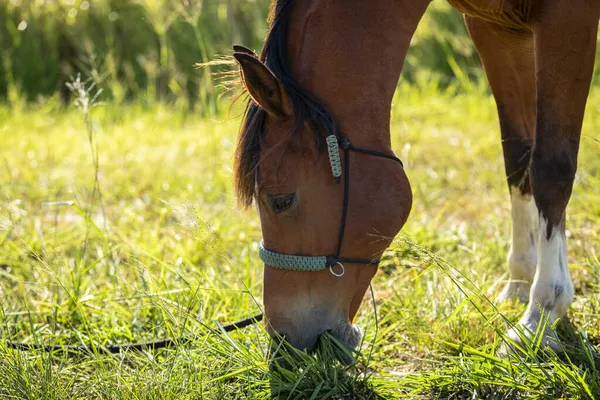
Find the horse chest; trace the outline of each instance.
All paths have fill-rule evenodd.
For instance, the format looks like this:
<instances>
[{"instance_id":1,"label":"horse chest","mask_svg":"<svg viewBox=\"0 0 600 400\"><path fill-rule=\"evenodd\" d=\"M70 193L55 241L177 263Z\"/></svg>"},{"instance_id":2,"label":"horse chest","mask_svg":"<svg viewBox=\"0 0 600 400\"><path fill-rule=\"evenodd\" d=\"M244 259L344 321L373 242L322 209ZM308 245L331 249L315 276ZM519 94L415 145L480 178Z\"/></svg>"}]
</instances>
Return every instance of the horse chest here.
<instances>
[{"instance_id":1,"label":"horse chest","mask_svg":"<svg viewBox=\"0 0 600 400\"><path fill-rule=\"evenodd\" d=\"M458 10L463 13L470 16L480 18L504 26L514 28L525 28L530 20L532 5L535 0L447 0L451 5Z\"/></svg>"}]
</instances>

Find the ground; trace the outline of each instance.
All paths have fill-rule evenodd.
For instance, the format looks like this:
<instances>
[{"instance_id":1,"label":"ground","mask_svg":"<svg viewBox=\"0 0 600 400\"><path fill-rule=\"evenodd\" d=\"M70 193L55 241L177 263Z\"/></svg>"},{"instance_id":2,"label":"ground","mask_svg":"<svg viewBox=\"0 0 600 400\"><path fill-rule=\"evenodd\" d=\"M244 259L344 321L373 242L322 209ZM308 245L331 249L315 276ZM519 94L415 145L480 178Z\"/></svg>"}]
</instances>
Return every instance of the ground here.
<instances>
[{"instance_id":1,"label":"ground","mask_svg":"<svg viewBox=\"0 0 600 400\"><path fill-rule=\"evenodd\" d=\"M356 321L367 333L355 366L345 367L328 360L335 344L324 339L318 359L305 356L297 370L282 379L268 371L266 332L258 325L228 335L220 332L219 324L260 313L262 268L256 252L261 230L255 210L243 211L236 207L231 182L231 160L240 119L235 109L230 117L202 118L161 105L97 106L86 115L81 109L60 110L55 104L0 109L0 345L0 397L39 399L136 398L176 399L267 398L278 389L284 398L442 398L447 399L600 398L600 262L595 251L600 248L600 141L600 91L593 87L585 120L577 179L567 218L570 267L576 290L575 303L558 327L568 351L560 356L537 354L533 348L523 360L496 357L502 333L521 316L524 305L494 303L501 289L510 237L509 204L494 102L483 85L459 92L430 85L400 86L394 101L392 128L394 149L404 163L414 194L414 206L407 224L385 257L373 284L375 307L369 292ZM96 349L87 354L20 352L8 349L4 340L63 345L127 343L190 335L194 341L166 350L106 356Z\"/></svg>"}]
</instances>

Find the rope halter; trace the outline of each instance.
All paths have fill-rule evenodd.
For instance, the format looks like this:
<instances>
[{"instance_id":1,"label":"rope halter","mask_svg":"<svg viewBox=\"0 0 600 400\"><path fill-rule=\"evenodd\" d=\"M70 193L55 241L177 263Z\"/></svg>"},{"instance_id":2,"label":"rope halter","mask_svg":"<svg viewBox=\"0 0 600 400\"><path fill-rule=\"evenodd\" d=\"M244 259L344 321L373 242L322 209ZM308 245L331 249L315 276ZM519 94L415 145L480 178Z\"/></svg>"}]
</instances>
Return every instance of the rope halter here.
<instances>
[{"instance_id":1,"label":"rope halter","mask_svg":"<svg viewBox=\"0 0 600 400\"><path fill-rule=\"evenodd\" d=\"M346 223L349 197L350 159L350 152L361 153L390 159L402 164L401 160L394 155L353 146L347 138L333 134L326 136L327 149L332 175L338 185L341 181L341 176L344 175L344 194L340 228L338 236L338 245L335 255L329 256L313 256L284 254L265 248L262 240L259 245L259 257L266 265L287 270L306 271L321 271L328 267L333 276L340 277L345 274L344 262L370 265L379 263L379 259L356 259L340 257ZM344 153L344 171L341 163L340 148ZM336 271L338 266L340 271Z\"/></svg>"}]
</instances>

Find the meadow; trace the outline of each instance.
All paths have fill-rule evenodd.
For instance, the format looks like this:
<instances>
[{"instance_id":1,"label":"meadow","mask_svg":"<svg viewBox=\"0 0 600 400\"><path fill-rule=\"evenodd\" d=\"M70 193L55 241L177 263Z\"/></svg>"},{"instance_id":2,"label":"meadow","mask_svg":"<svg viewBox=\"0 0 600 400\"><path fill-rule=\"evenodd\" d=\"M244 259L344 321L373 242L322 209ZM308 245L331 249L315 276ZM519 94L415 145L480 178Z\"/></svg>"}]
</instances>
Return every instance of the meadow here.
<instances>
[{"instance_id":1,"label":"meadow","mask_svg":"<svg viewBox=\"0 0 600 400\"><path fill-rule=\"evenodd\" d=\"M232 194L230 164L239 118L201 118L158 105L153 108L98 106L85 115L78 108L58 112L53 106L1 111L2 207L0 213L1 329L3 339L30 343L108 345L193 335L194 341L172 349L110 356L96 349L85 355L13 351L0 341L0 395L9 398L269 398L272 385L293 398L596 398L600 397L599 349L600 263L597 257L600 205L598 142L593 135L599 126L600 93L594 88L588 105L578 177L568 216L571 269L578 296L560 333L569 348L565 357L536 357L525 362L495 357L500 333L523 312L522 305L496 305L493 300L505 275L505 260L510 232L508 195L504 177L494 104L482 85L462 94L432 86L401 85L397 91L392 126L394 148L404 161L416 198L409 222L388 253L373 284L375 304L368 295L357 320L367 333L355 366L350 368L334 363L317 363L329 353L304 358L299 369L282 382L267 370L267 335L259 325L229 334L219 334L219 324L253 315L261 308L261 266L256 253L260 230L255 210L239 211Z\"/></svg>"},{"instance_id":2,"label":"meadow","mask_svg":"<svg viewBox=\"0 0 600 400\"><path fill-rule=\"evenodd\" d=\"M577 297L568 314L557 326L565 347L564 355L548 354L533 344L523 359L504 358L496 354L507 328L517 321L525 306L518 304L499 304L494 300L507 276L506 262L510 233L510 210L495 104L475 59L462 34L438 41L460 20L443 5L435 5L419 31L393 102L392 133L393 149L403 161L413 189L414 206L407 224L385 255L356 321L365 331L364 341L351 367L332 361L339 349L334 340L324 337L316 355L297 354L294 371L275 375L268 367L269 338L261 324L228 334L221 325L262 311L262 267L256 251L261 235L256 209L237 208L231 182L231 162L242 109L238 105L227 115L228 101L198 87L196 96L178 96L177 69L167 62L164 72L176 77L161 96L154 74L148 85L110 74L110 63L101 65L106 75L82 72L86 90L72 80L66 105L53 83L45 94L34 88L30 95L17 76L5 74L0 110L0 399L262 399L278 394L285 399L473 399L600 399L600 226L600 90L593 84L584 123L578 174L567 217L569 260ZM101 346L166 339L187 338L169 349L107 355ZM5 342L91 346L88 353L16 351ZM266 16L266 2L257 2L256 19ZM189 71L189 79L208 80L206 73ZM227 19L228 8L216 8L215 15ZM247 33L261 38L261 24ZM252 2L221 2L232 8ZM17 9L13 1L2 5L9 11ZM140 77L156 69L139 69ZM439 49L437 59L427 49ZM222 43L233 38L223 33Z\"/></svg>"}]
</instances>

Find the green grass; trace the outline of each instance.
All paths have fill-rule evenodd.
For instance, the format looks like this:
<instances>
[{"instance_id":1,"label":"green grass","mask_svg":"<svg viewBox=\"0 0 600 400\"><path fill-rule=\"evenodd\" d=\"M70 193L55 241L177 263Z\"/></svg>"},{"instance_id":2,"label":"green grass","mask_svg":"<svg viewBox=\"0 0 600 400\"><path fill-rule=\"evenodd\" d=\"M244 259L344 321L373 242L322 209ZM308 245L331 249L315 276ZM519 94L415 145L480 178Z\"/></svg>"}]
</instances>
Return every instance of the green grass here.
<instances>
[{"instance_id":1,"label":"green grass","mask_svg":"<svg viewBox=\"0 0 600 400\"><path fill-rule=\"evenodd\" d=\"M299 355L298 369L281 377L268 371L268 337L260 325L230 334L219 334L218 324L249 316L261 311L262 269L256 252L261 230L255 211L239 211L233 197L230 168L239 118L202 118L163 106L101 106L91 110L89 127L80 109L61 110L52 103L18 109L0 108L0 328L2 338L21 342L69 345L126 343L192 335L194 342L173 349L110 356L99 353L72 355L12 351L0 340L0 398L57 399L173 399L269 398L272 389L285 395L281 398L440 398L445 399L600 398L600 263L597 256L600 213L600 145L596 136L600 126L600 90L592 90L585 122L578 176L568 215L569 259L577 296L567 318L558 328L568 347L565 357L540 354L529 348L527 361L498 358L494 354L509 323L517 321L524 306L493 303L503 278L510 231L508 198L494 103L485 89L474 84L469 91L439 90L434 83L417 86L401 85L395 99L392 127L394 148L404 162L416 198L409 222L386 256L373 283L376 309L368 293L357 320L367 333L355 365L347 368L331 361L333 353L341 351L333 340L324 339L316 356ZM96 173L91 148L97 149L99 194L94 190Z\"/></svg>"}]
</instances>

